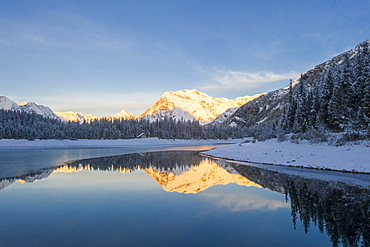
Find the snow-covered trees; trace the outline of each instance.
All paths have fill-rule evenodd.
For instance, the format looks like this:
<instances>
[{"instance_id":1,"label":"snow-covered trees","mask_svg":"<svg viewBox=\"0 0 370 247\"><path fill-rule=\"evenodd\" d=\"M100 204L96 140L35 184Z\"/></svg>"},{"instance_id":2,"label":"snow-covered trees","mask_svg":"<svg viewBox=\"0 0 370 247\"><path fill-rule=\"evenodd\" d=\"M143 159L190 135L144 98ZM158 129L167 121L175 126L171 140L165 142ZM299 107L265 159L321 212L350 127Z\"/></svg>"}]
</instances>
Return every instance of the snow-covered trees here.
<instances>
[{"instance_id":1,"label":"snow-covered trees","mask_svg":"<svg viewBox=\"0 0 370 247\"><path fill-rule=\"evenodd\" d=\"M304 133L313 128L316 129L320 126L334 132L351 131L357 131L369 128L370 104L370 57L369 46L370 40L358 45L355 49L340 55L314 68L301 76L295 87L289 87L289 96L286 105L285 115L283 117L284 128L289 132L300 133Z\"/></svg>"},{"instance_id":2,"label":"snow-covered trees","mask_svg":"<svg viewBox=\"0 0 370 247\"><path fill-rule=\"evenodd\" d=\"M246 134L242 127L231 127L203 126L197 121L176 120L172 118L166 118L152 122L144 119L130 120L120 120L102 119L89 122L78 123L76 122L66 122L45 117L32 113L28 113L12 111L0 110L0 138L11 139L63 139L67 138L78 139L126 139L135 138L142 133L146 133L149 137L156 137L164 139L217 139L240 138Z\"/></svg>"}]
</instances>

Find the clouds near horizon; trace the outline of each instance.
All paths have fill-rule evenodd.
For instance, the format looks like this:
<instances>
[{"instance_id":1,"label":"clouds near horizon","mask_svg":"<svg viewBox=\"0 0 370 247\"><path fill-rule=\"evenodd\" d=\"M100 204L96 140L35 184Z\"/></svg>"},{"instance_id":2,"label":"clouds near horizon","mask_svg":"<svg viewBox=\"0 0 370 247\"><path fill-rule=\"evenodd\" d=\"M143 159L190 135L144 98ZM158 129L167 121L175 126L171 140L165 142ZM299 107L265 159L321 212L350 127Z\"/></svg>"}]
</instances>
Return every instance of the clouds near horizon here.
<instances>
[{"instance_id":1,"label":"clouds near horizon","mask_svg":"<svg viewBox=\"0 0 370 247\"><path fill-rule=\"evenodd\" d=\"M233 71L229 70L227 71L219 70L212 73L211 74L214 83L210 83L207 85L201 86L200 89L207 90L207 89L214 90L220 90L224 89L229 90L242 90L254 88L263 86L263 85L284 80L286 80L288 86L289 82L289 79L296 79L300 74L296 72L279 73L267 72L257 72L253 73L240 71Z\"/></svg>"}]
</instances>

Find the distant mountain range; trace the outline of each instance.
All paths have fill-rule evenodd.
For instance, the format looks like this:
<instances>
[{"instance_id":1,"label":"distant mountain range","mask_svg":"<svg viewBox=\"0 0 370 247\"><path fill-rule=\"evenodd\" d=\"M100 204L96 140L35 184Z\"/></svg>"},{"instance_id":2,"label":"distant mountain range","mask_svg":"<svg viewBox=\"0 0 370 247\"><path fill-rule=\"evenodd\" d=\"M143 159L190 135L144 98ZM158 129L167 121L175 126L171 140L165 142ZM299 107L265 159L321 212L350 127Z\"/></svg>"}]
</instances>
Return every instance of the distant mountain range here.
<instances>
[{"instance_id":1,"label":"distant mountain range","mask_svg":"<svg viewBox=\"0 0 370 247\"><path fill-rule=\"evenodd\" d=\"M56 112L52 111L49 107L41 105L37 103L33 102L26 102L19 104L19 105L10 99L4 96L0 96L0 109L17 111L29 113L35 113L43 116L49 118L56 119L60 119L64 121L82 122L86 121L89 122L96 119L100 119L103 117L94 116L89 114L85 114L78 112L67 111L65 112ZM116 114L104 117L110 119L133 119L137 117L128 111L124 110Z\"/></svg>"},{"instance_id":2,"label":"distant mountain range","mask_svg":"<svg viewBox=\"0 0 370 247\"><path fill-rule=\"evenodd\" d=\"M167 92L163 94L157 102L156 102L142 114L140 116L136 116L127 110L123 110L117 114L104 117L110 119L134 119L141 118L153 121L167 117L171 117L178 120L198 120L204 123L210 122L230 108L235 110L242 105L260 96L260 95L240 97L235 99L215 98L196 90L183 90L175 92ZM81 122L85 121L89 122L97 119L101 119L101 117L71 111L63 112L54 112L48 107L33 102L18 104L4 96L0 96L0 109L11 110L38 114L47 117L56 119L59 118L66 121Z\"/></svg>"}]
</instances>

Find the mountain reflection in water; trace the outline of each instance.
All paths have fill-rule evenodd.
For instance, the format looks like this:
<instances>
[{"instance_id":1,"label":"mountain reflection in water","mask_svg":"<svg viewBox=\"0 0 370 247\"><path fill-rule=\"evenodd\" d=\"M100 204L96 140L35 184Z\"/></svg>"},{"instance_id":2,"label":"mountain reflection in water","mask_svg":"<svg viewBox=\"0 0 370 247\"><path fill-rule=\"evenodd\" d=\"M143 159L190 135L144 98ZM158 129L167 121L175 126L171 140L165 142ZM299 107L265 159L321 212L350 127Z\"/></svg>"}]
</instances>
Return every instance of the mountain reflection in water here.
<instances>
[{"instance_id":1,"label":"mountain reflection in water","mask_svg":"<svg viewBox=\"0 0 370 247\"><path fill-rule=\"evenodd\" d=\"M318 179L308 179L295 175L291 175L252 166L234 164L220 159L212 159L201 155L197 152L189 151L173 151L169 152L160 152L138 153L98 158L87 159L70 162L56 169L46 169L37 173L10 178L1 178L0 183L1 190L16 181L30 183L49 176L53 172L78 172L82 170L117 171L124 173L131 172L139 169L144 171L160 184L165 191L185 193L198 193L214 185L222 185L232 183L244 186L252 186L260 188L264 188L284 194L291 205L291 212L294 228L299 218L306 232L312 223L322 232L326 231L329 236L333 246L370 246L370 186L357 186L341 182L330 182Z\"/></svg>"}]
</instances>

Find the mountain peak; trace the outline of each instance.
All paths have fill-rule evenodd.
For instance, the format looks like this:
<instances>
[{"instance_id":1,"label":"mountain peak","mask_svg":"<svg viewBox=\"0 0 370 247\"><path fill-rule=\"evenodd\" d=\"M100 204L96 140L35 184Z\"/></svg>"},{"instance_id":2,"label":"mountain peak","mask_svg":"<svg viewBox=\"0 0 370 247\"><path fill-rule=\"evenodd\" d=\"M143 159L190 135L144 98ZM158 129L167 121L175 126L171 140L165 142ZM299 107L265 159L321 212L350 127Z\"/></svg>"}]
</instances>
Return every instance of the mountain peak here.
<instances>
[{"instance_id":1,"label":"mountain peak","mask_svg":"<svg viewBox=\"0 0 370 247\"><path fill-rule=\"evenodd\" d=\"M21 103L17 106L33 105L41 105L36 102L27 102L25 101Z\"/></svg>"},{"instance_id":2,"label":"mountain peak","mask_svg":"<svg viewBox=\"0 0 370 247\"><path fill-rule=\"evenodd\" d=\"M130 112L126 110L123 110L118 113L117 114L108 116L107 118L114 119L124 119L126 120L131 119L135 119L136 117L135 115Z\"/></svg>"},{"instance_id":3,"label":"mountain peak","mask_svg":"<svg viewBox=\"0 0 370 247\"><path fill-rule=\"evenodd\" d=\"M19 111L19 107L18 107L17 103L16 103L8 98L4 96L0 96L0 109L7 110Z\"/></svg>"},{"instance_id":4,"label":"mountain peak","mask_svg":"<svg viewBox=\"0 0 370 247\"><path fill-rule=\"evenodd\" d=\"M182 112L180 116L176 118L179 120L184 116L184 111L188 115L192 116L195 119L203 122L207 122L211 121L228 109L238 107L259 96L260 95L240 97L232 100L224 98L216 98L208 95L195 89L190 90L187 89L174 92L167 92L162 95L161 98L142 114L138 118L145 117L154 120L158 118L164 118L166 115L174 117L174 109L177 108L183 111L177 110L177 112Z\"/></svg>"},{"instance_id":5,"label":"mountain peak","mask_svg":"<svg viewBox=\"0 0 370 247\"><path fill-rule=\"evenodd\" d=\"M18 105L21 111L29 113L35 113L43 116L46 117L54 119L59 119L59 118L49 107L41 105L37 103L33 102L24 102Z\"/></svg>"},{"instance_id":6,"label":"mountain peak","mask_svg":"<svg viewBox=\"0 0 370 247\"><path fill-rule=\"evenodd\" d=\"M67 111L65 112L55 112L56 115L62 120L66 121L79 122L81 123L85 121L89 122L99 118L101 117L94 116L89 114L85 114L78 112Z\"/></svg>"},{"instance_id":7,"label":"mountain peak","mask_svg":"<svg viewBox=\"0 0 370 247\"><path fill-rule=\"evenodd\" d=\"M34 113L41 115L45 117L56 119L59 119L50 108L42 105L40 105L34 102L24 102L18 105L18 104L8 98L4 96L0 96L0 109L6 110L21 111L21 112Z\"/></svg>"}]
</instances>

